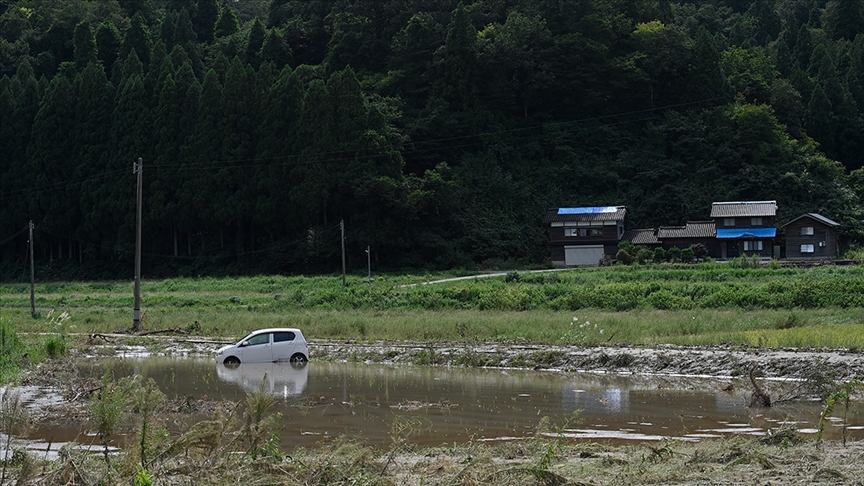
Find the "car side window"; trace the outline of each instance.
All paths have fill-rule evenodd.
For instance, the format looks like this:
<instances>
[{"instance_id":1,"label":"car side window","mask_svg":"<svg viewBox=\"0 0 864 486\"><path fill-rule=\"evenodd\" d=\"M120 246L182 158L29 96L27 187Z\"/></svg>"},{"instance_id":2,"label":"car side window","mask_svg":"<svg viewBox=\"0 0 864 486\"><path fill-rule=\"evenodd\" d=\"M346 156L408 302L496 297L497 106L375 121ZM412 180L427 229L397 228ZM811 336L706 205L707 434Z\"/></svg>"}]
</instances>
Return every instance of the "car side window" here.
<instances>
[{"instance_id":1,"label":"car side window","mask_svg":"<svg viewBox=\"0 0 864 486\"><path fill-rule=\"evenodd\" d=\"M287 342L295 340L295 332L275 332L274 335L274 342Z\"/></svg>"},{"instance_id":2,"label":"car side window","mask_svg":"<svg viewBox=\"0 0 864 486\"><path fill-rule=\"evenodd\" d=\"M260 334L253 337L247 340L248 345L253 346L251 345L255 345L268 344L270 341L270 333L263 333L265 334Z\"/></svg>"}]
</instances>

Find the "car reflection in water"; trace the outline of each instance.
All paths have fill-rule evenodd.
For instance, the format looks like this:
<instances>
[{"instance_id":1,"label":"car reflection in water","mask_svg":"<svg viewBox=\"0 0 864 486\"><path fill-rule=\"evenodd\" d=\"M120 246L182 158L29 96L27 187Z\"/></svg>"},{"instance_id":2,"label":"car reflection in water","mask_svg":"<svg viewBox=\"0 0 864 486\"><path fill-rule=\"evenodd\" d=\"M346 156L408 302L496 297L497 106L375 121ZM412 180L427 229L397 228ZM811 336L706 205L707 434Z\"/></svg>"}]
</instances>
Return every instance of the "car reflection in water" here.
<instances>
[{"instance_id":1,"label":"car reflection in water","mask_svg":"<svg viewBox=\"0 0 864 486\"><path fill-rule=\"evenodd\" d=\"M301 364L293 363L246 363L229 367L218 362L217 367L217 377L226 382L239 385L251 393L256 393L264 380L264 390L286 399L290 397L299 396L305 391L308 378L308 366L305 362Z\"/></svg>"}]
</instances>

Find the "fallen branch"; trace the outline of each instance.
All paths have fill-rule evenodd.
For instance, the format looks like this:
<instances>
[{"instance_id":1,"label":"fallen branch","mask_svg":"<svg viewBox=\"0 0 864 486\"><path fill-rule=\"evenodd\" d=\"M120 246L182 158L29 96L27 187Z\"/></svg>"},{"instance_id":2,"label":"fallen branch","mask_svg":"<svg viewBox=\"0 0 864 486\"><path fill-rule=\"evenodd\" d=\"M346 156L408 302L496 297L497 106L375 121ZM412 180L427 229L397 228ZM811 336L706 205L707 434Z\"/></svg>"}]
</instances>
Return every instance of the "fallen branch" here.
<instances>
[{"instance_id":1,"label":"fallen branch","mask_svg":"<svg viewBox=\"0 0 864 486\"><path fill-rule=\"evenodd\" d=\"M141 336L157 334L188 334L188 331L180 328L168 328L170 329L156 330L144 331L140 331L133 334L136 336Z\"/></svg>"}]
</instances>

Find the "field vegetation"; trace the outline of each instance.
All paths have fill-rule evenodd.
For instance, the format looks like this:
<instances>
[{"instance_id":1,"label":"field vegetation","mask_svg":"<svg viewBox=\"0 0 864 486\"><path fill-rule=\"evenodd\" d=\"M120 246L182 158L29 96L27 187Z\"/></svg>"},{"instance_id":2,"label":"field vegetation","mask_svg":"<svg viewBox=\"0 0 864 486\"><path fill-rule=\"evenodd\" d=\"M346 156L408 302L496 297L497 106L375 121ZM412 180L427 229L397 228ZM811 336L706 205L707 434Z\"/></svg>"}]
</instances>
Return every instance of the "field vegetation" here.
<instances>
[{"instance_id":1,"label":"field vegetation","mask_svg":"<svg viewBox=\"0 0 864 486\"><path fill-rule=\"evenodd\" d=\"M696 265L668 264L536 272L512 272L447 281L438 280L467 276L462 272L410 275L351 275L343 288L341 276L291 277L275 276L149 280L142 282L144 332L164 330L218 339L236 339L254 328L298 325L310 340L533 343L566 345L651 344L711 345L734 344L758 347L864 348L864 270L859 267L778 268L741 268L732 263L704 263ZM568 424L553 424L539 417L535 436L494 445L476 442L429 448L410 445L411 424L394 419L392 446L380 448L339 438L325 439L320 447L285 450L276 438L270 399L261 391L249 395L244 403L223 404L203 420L180 431L167 431L169 401L149 383L131 378L115 381L106 373L99 392L90 398L88 415L98 454L67 449L57 460L47 462L12 447L3 459L5 477L23 484L61 481L148 484L177 484L196 481L228 485L253 474L271 484L501 484L627 484L653 482L684 484L721 478L736 483L775 481L779 484L824 480L846 481L862 472L853 458L861 443L809 442L792 429L772 430L765 438L736 438L689 444L670 439L661 443L622 447L606 444L572 442L565 437ZM131 327L132 283L116 281L43 282L35 286L37 318L30 317L29 284L0 285L0 362L3 381L15 380L21 365L61 356L78 347L84 348L92 333L127 333ZM4 431L19 433L29 422L12 391L4 391ZM850 396L833 395L837 413L845 413ZM127 338L148 345L149 336ZM456 364L472 365L468 357Z\"/></svg>"},{"instance_id":2,"label":"field vegetation","mask_svg":"<svg viewBox=\"0 0 864 486\"><path fill-rule=\"evenodd\" d=\"M727 263L707 263L696 266L678 265L639 266L508 274L425 284L454 274L359 276L350 276L344 288L340 276L291 277L275 276L151 280L142 282L144 330L174 329L199 335L236 338L257 327L301 326L311 339L478 341L584 344L610 343L707 345L724 343L757 346L791 346L864 347L864 267L777 268L739 268ZM124 332L131 326L132 282L46 282L36 286L37 320L30 317L28 284L6 284L0 287L0 303L4 310L4 322L21 332L86 333Z\"/></svg>"}]
</instances>

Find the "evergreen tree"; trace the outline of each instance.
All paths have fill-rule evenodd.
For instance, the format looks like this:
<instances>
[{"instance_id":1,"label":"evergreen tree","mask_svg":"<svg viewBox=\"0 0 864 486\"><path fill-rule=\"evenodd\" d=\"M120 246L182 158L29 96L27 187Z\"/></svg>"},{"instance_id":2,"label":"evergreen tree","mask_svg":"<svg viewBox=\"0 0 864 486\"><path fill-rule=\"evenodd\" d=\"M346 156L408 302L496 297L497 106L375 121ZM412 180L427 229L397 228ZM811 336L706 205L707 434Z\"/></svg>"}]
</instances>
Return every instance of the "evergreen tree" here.
<instances>
[{"instance_id":1,"label":"evergreen tree","mask_svg":"<svg viewBox=\"0 0 864 486\"><path fill-rule=\"evenodd\" d=\"M184 8L179 11L176 23L176 27L174 33L174 43L180 45L187 46L191 43L195 43L198 41L191 18L187 10ZM189 50L187 47L187 53Z\"/></svg>"},{"instance_id":2,"label":"evergreen tree","mask_svg":"<svg viewBox=\"0 0 864 486\"><path fill-rule=\"evenodd\" d=\"M168 48L172 48L175 43L175 33L177 26L178 13L174 11L169 11L162 20L160 27L160 38Z\"/></svg>"},{"instance_id":3,"label":"evergreen tree","mask_svg":"<svg viewBox=\"0 0 864 486\"><path fill-rule=\"evenodd\" d=\"M76 26L74 34L74 52L76 69L82 71L88 64L97 60L97 45L89 22L83 21Z\"/></svg>"},{"instance_id":4,"label":"evergreen tree","mask_svg":"<svg viewBox=\"0 0 864 486\"><path fill-rule=\"evenodd\" d=\"M315 79L309 85L304 96L298 127L297 147L295 151L297 158L295 166L291 173L291 194L293 203L298 209L300 220L305 226L322 224L328 225L328 203L331 193L328 160L339 155L332 153L333 119L333 107L325 83L319 79Z\"/></svg>"},{"instance_id":5,"label":"evergreen tree","mask_svg":"<svg viewBox=\"0 0 864 486\"><path fill-rule=\"evenodd\" d=\"M261 62L271 62L276 69L282 69L283 67L292 63L292 53L282 34L279 29L272 29L266 35L260 53L260 58Z\"/></svg>"},{"instance_id":6,"label":"evergreen tree","mask_svg":"<svg viewBox=\"0 0 864 486\"><path fill-rule=\"evenodd\" d=\"M245 51L245 61L254 66L260 65L260 58L259 54L264 42L266 34L263 24L256 18L251 27L247 44Z\"/></svg>"},{"instance_id":7,"label":"evergreen tree","mask_svg":"<svg viewBox=\"0 0 864 486\"><path fill-rule=\"evenodd\" d=\"M812 38L808 24L803 24L800 28L797 37L797 43L793 52L794 56L803 70L809 68L809 63L813 50Z\"/></svg>"},{"instance_id":8,"label":"evergreen tree","mask_svg":"<svg viewBox=\"0 0 864 486\"><path fill-rule=\"evenodd\" d=\"M220 9L220 14L215 26L214 35L217 38L230 36L240 30L239 22L233 9L228 7L224 7Z\"/></svg>"},{"instance_id":9,"label":"evergreen tree","mask_svg":"<svg viewBox=\"0 0 864 486\"><path fill-rule=\"evenodd\" d=\"M220 8L217 0L197 0L197 6L196 13L193 19L193 23L198 39L203 42L208 43L212 41L214 37L214 29L220 13Z\"/></svg>"},{"instance_id":10,"label":"evergreen tree","mask_svg":"<svg viewBox=\"0 0 864 486\"><path fill-rule=\"evenodd\" d=\"M701 27L694 44L692 62L690 66L689 81L691 88L688 92L687 101L694 102L705 102L712 105L724 104L727 100L723 97L727 94L728 87L720 66L720 54L713 39L706 29Z\"/></svg>"},{"instance_id":11,"label":"evergreen tree","mask_svg":"<svg viewBox=\"0 0 864 486\"><path fill-rule=\"evenodd\" d=\"M122 42L122 38L118 30L114 24L107 20L101 23L97 29L95 34L95 38L97 49L98 58L106 69L111 69L118 58Z\"/></svg>"},{"instance_id":12,"label":"evergreen tree","mask_svg":"<svg viewBox=\"0 0 864 486\"><path fill-rule=\"evenodd\" d=\"M131 25L121 45L120 54L121 59L125 59L129 56L130 52L134 50L138 58L145 67L149 65L151 52L150 51L150 46L149 31L145 23L144 17L140 13L136 13L132 18Z\"/></svg>"},{"instance_id":13,"label":"evergreen tree","mask_svg":"<svg viewBox=\"0 0 864 486\"><path fill-rule=\"evenodd\" d=\"M826 5L822 21L823 28L832 40L846 39L850 41L854 40L857 35L864 33L864 0L829 0Z\"/></svg>"},{"instance_id":14,"label":"evergreen tree","mask_svg":"<svg viewBox=\"0 0 864 486\"><path fill-rule=\"evenodd\" d=\"M476 106L477 96L476 76L475 71L477 65L474 48L476 42L477 32L471 23L467 11L461 3L453 12L443 51L443 71L438 86L438 91L444 100L448 101L453 111L466 111Z\"/></svg>"}]
</instances>

